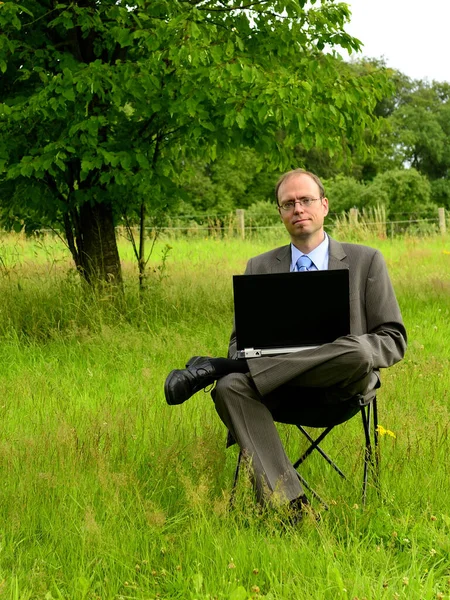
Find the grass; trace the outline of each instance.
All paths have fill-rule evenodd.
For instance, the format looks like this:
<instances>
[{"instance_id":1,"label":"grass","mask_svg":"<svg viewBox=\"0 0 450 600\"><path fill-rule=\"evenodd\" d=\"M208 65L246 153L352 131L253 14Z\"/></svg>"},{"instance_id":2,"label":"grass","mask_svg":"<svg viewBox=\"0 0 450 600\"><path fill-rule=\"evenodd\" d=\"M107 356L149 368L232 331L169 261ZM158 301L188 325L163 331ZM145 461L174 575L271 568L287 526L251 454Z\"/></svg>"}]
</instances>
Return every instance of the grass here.
<instances>
[{"instance_id":1,"label":"grass","mask_svg":"<svg viewBox=\"0 0 450 600\"><path fill-rule=\"evenodd\" d=\"M62 245L51 237L33 241L15 235L0 238L0 470L0 599L185 599L189 600L306 599L446 599L450 597L449 423L450 238L368 240L385 254L409 333L409 349L404 362L384 372L379 399L381 425L397 436L382 435L382 498L371 489L365 509L360 504L362 443L359 418L344 424L324 445L350 475L346 484L311 456L301 471L332 505L319 524L307 520L300 528L283 533L274 514L258 515L249 485L241 480L235 511L227 510L237 449L225 449L225 431L207 394L201 393L180 407L169 407L164 402L163 385L166 374L194 354L224 355L232 319L230 275L244 270L246 258L284 243L277 233L243 241L208 239L167 240L172 248L164 265L160 263L165 241L159 242L151 260L148 292L139 299L136 270L128 247L122 246L127 289L123 299L102 298L82 288ZM298 441L291 427L281 427L280 432L291 455L298 453Z\"/></svg>"}]
</instances>

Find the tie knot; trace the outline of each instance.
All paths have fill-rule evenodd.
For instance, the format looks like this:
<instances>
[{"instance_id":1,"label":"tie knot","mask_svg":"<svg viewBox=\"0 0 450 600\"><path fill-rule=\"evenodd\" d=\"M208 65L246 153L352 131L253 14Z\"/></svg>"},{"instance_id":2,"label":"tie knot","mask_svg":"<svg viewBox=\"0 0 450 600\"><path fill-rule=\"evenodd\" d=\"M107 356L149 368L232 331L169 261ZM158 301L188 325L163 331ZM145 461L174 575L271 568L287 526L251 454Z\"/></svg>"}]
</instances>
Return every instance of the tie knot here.
<instances>
[{"instance_id":1,"label":"tie knot","mask_svg":"<svg viewBox=\"0 0 450 600\"><path fill-rule=\"evenodd\" d=\"M301 255L297 261L296 265L299 272L306 271L308 271L312 265L313 264L311 260L308 256L304 255Z\"/></svg>"}]
</instances>

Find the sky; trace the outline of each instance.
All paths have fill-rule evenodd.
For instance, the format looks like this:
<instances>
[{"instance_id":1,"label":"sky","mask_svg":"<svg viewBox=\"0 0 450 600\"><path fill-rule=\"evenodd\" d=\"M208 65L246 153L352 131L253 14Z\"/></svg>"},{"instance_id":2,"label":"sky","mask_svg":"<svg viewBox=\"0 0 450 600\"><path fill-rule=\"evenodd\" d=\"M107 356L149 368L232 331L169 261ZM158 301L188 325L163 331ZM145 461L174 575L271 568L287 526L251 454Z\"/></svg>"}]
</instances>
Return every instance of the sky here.
<instances>
[{"instance_id":1,"label":"sky","mask_svg":"<svg viewBox=\"0 0 450 600\"><path fill-rule=\"evenodd\" d=\"M364 43L361 56L376 58L384 56L387 66L399 70L413 79L424 79L450 82L450 0L343 0L348 4L352 13L351 23L346 26L346 31Z\"/></svg>"}]
</instances>

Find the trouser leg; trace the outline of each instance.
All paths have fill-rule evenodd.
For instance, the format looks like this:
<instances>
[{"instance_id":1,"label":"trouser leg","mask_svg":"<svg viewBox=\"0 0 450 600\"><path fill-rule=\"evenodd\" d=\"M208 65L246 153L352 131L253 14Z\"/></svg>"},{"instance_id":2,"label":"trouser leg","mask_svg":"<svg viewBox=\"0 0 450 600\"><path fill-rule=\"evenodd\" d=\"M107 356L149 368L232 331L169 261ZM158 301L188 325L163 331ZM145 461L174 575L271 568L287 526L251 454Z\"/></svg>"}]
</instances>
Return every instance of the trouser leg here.
<instances>
[{"instance_id":1,"label":"trouser leg","mask_svg":"<svg viewBox=\"0 0 450 600\"><path fill-rule=\"evenodd\" d=\"M347 336L317 348L274 357L261 357L248 360L249 370L256 387L261 396L265 396L283 385L306 387L339 388L349 396L359 393L364 386L362 382L369 377L373 369L373 361L371 348L364 338L357 336Z\"/></svg>"},{"instance_id":2,"label":"trouser leg","mask_svg":"<svg viewBox=\"0 0 450 600\"><path fill-rule=\"evenodd\" d=\"M282 444L271 413L267 407L262 403L261 398L248 374L233 373L218 380L216 387L212 394L218 414L237 442L244 453L251 460L256 492L259 501L263 503L274 493L282 501L289 501L296 498L304 493L296 472L286 454Z\"/></svg>"}]
</instances>

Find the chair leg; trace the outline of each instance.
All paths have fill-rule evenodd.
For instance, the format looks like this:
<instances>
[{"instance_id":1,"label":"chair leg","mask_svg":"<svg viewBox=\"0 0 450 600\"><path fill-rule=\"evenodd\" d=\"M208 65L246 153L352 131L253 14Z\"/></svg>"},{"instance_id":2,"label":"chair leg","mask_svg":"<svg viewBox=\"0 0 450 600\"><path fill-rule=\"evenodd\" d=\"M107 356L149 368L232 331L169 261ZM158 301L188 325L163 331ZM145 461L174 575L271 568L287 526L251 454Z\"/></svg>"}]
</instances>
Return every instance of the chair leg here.
<instances>
[{"instance_id":1,"label":"chair leg","mask_svg":"<svg viewBox=\"0 0 450 600\"><path fill-rule=\"evenodd\" d=\"M308 483L300 474L297 470L297 477L299 478L300 482L304 488L306 488L312 495L312 496L318 500L325 510L329 510L329 506L322 498Z\"/></svg>"},{"instance_id":2,"label":"chair leg","mask_svg":"<svg viewBox=\"0 0 450 600\"><path fill-rule=\"evenodd\" d=\"M379 495L381 491L380 484L380 453L379 440L378 421L377 398L375 397L372 403L373 407L373 429L374 441L375 463L374 476L376 488Z\"/></svg>"},{"instance_id":3,"label":"chair leg","mask_svg":"<svg viewBox=\"0 0 450 600\"><path fill-rule=\"evenodd\" d=\"M229 507L233 509L237 485L242 457L242 450L240 450L239 453L236 466L234 478L231 493L230 492Z\"/></svg>"},{"instance_id":4,"label":"chair leg","mask_svg":"<svg viewBox=\"0 0 450 600\"><path fill-rule=\"evenodd\" d=\"M316 449L322 456L336 471L343 479L346 479L346 476L327 454L323 451L319 444L325 437L334 427L329 427L323 431L321 435L314 440L309 434L303 427L304 426L297 425L297 427L303 434L308 440L311 444L306 451L293 465L296 470L298 466L303 463L306 458Z\"/></svg>"},{"instance_id":5,"label":"chair leg","mask_svg":"<svg viewBox=\"0 0 450 600\"><path fill-rule=\"evenodd\" d=\"M366 502L367 494L367 482L370 468L374 473L375 469L373 453L371 437L370 436L370 429L372 418L372 403L367 406L361 406L361 415L363 424L365 441L364 458L364 472L363 476L362 499L363 506Z\"/></svg>"}]
</instances>

